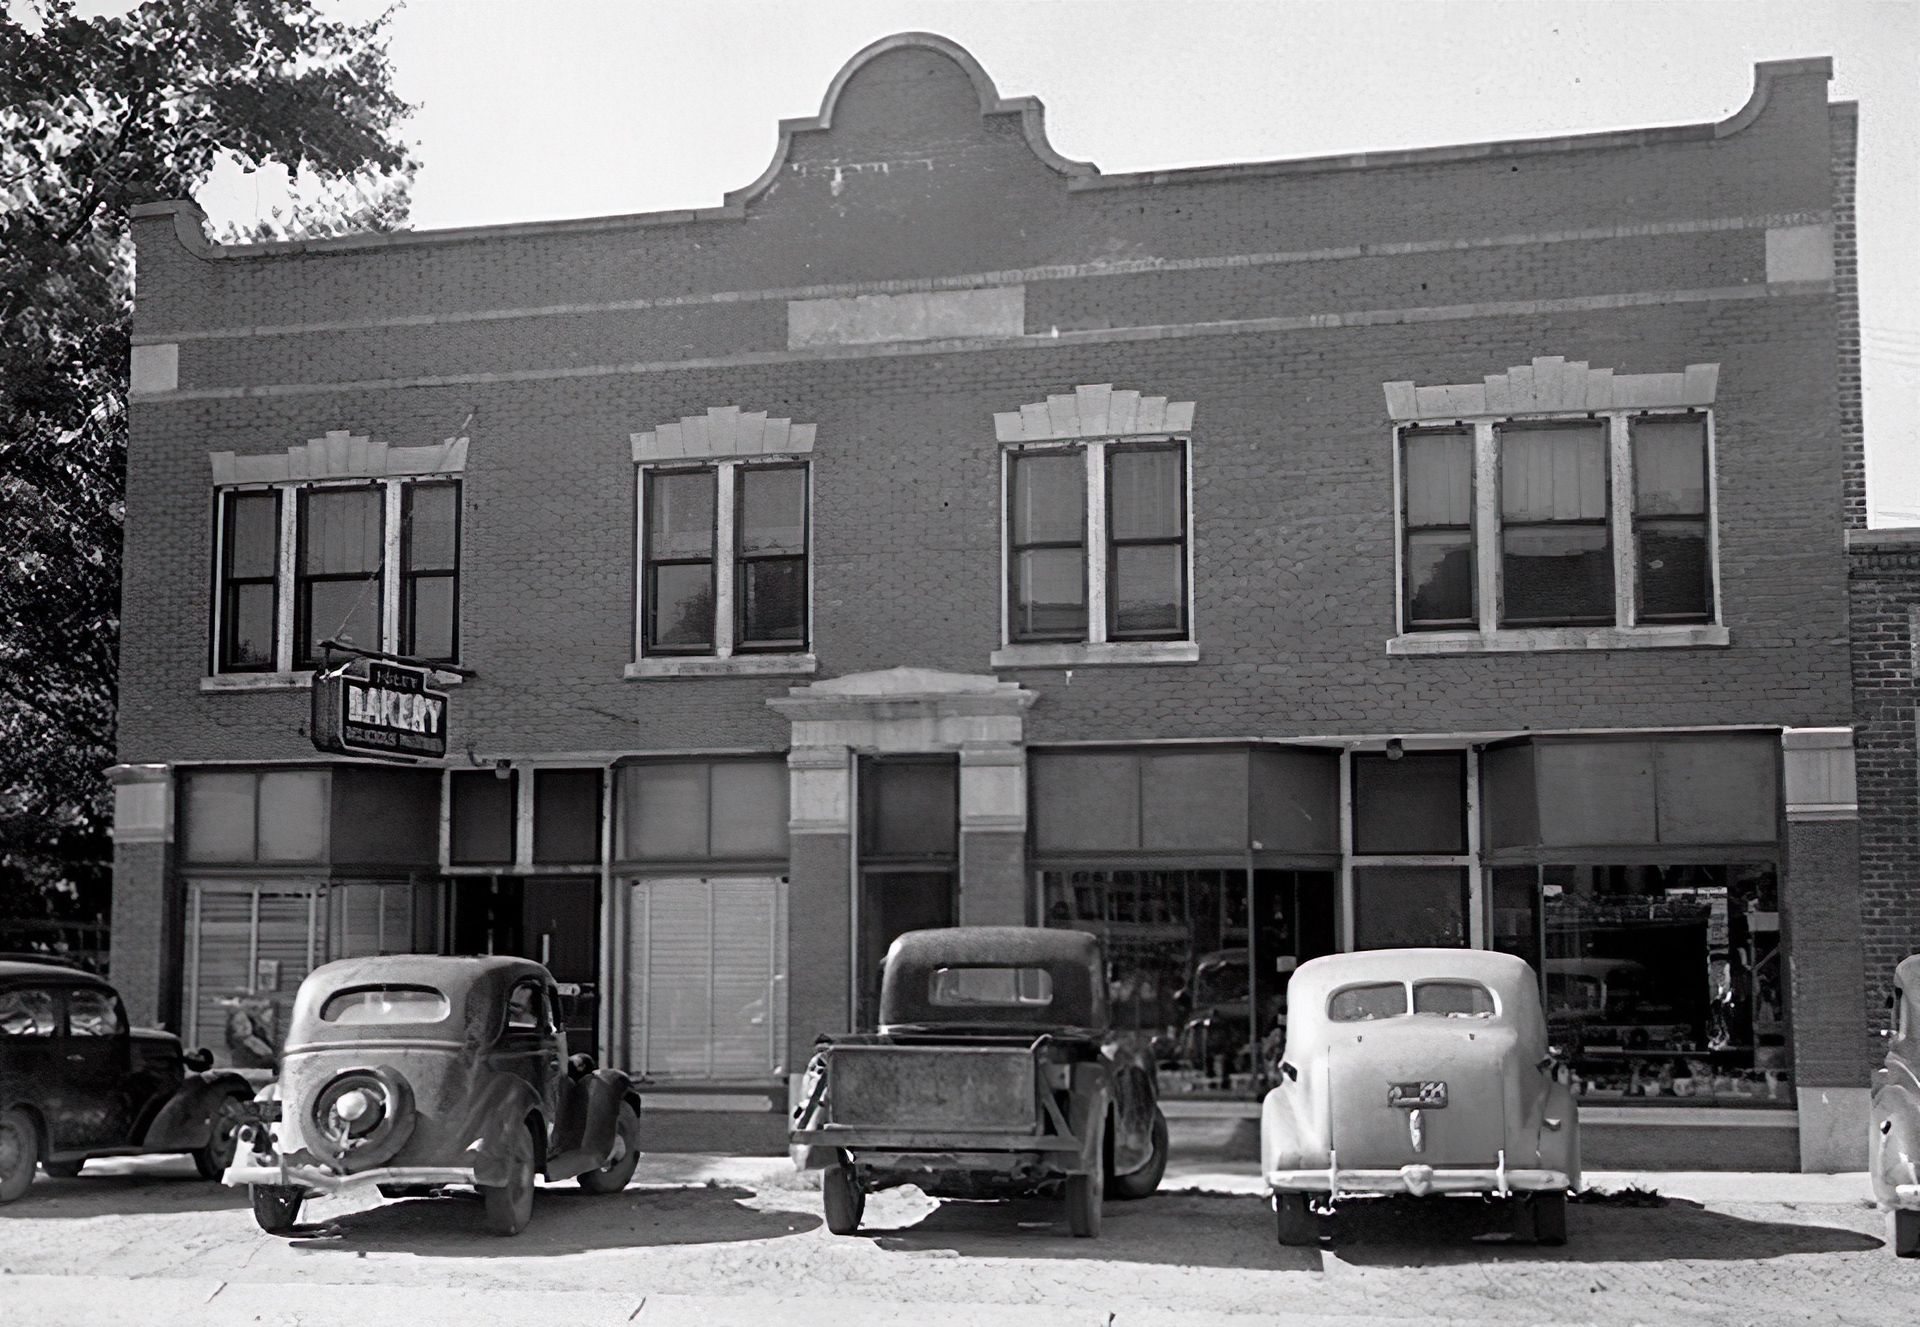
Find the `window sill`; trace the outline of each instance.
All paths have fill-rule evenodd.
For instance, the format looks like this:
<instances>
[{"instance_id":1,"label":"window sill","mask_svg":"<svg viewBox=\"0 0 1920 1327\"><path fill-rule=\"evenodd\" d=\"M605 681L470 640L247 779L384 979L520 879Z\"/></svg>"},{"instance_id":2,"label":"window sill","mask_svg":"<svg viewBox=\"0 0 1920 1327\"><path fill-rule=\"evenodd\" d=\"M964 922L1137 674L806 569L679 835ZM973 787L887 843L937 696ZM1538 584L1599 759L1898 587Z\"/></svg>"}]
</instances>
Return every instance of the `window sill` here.
<instances>
[{"instance_id":1,"label":"window sill","mask_svg":"<svg viewBox=\"0 0 1920 1327\"><path fill-rule=\"evenodd\" d=\"M1388 655L1434 656L1663 648L1725 648L1731 641L1726 626L1704 624L1698 625L1506 629L1493 632L1434 632L1401 634L1386 641Z\"/></svg>"},{"instance_id":2,"label":"window sill","mask_svg":"<svg viewBox=\"0 0 1920 1327\"><path fill-rule=\"evenodd\" d=\"M666 657L644 658L624 666L624 677L629 680L678 678L813 675L817 670L817 657L810 653L798 654L756 654L725 657Z\"/></svg>"},{"instance_id":3,"label":"window sill","mask_svg":"<svg viewBox=\"0 0 1920 1327\"><path fill-rule=\"evenodd\" d=\"M217 674L201 678L199 689L206 693L278 691L310 690L314 674L311 669L290 672ZM460 686L464 680L460 675L433 669L428 679L429 685L436 687Z\"/></svg>"},{"instance_id":4,"label":"window sill","mask_svg":"<svg viewBox=\"0 0 1920 1327\"><path fill-rule=\"evenodd\" d=\"M992 652L990 668L1064 668L1118 665L1159 665L1196 663L1199 659L1199 646L1193 641L1129 641L1125 642L1035 644L1008 644Z\"/></svg>"}]
</instances>

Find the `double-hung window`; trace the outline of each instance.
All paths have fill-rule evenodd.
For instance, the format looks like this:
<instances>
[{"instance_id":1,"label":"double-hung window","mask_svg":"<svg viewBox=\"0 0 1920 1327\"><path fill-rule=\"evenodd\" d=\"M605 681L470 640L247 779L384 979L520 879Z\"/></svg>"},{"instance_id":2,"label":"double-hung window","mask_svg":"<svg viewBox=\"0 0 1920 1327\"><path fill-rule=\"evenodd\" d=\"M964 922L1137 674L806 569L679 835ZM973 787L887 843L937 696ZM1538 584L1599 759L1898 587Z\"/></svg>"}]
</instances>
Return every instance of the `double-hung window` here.
<instances>
[{"instance_id":1,"label":"double-hung window","mask_svg":"<svg viewBox=\"0 0 1920 1327\"><path fill-rule=\"evenodd\" d=\"M806 462L781 461L765 463L722 463L692 467L642 467L641 659L701 658L718 659L752 655L791 656L804 654L810 647L809 466Z\"/></svg>"},{"instance_id":2,"label":"double-hung window","mask_svg":"<svg viewBox=\"0 0 1920 1327\"><path fill-rule=\"evenodd\" d=\"M460 481L452 476L238 485L218 490L215 508L216 569L211 658L213 674L291 674L319 666L327 639L436 662L457 662L459 652Z\"/></svg>"},{"instance_id":3,"label":"double-hung window","mask_svg":"<svg viewBox=\"0 0 1920 1327\"><path fill-rule=\"evenodd\" d=\"M1556 360L1536 360L1531 374L1493 375L1484 385L1432 388L1388 383L1389 407L1398 419L1395 462L1399 501L1399 628L1391 654L1726 644L1727 632L1718 619L1711 454L1714 365L1696 365L1684 373L1620 378Z\"/></svg>"},{"instance_id":4,"label":"double-hung window","mask_svg":"<svg viewBox=\"0 0 1920 1327\"><path fill-rule=\"evenodd\" d=\"M1010 448L1005 454L1006 639L1009 646L1185 642L1191 639L1187 442L1179 437Z\"/></svg>"}]
</instances>

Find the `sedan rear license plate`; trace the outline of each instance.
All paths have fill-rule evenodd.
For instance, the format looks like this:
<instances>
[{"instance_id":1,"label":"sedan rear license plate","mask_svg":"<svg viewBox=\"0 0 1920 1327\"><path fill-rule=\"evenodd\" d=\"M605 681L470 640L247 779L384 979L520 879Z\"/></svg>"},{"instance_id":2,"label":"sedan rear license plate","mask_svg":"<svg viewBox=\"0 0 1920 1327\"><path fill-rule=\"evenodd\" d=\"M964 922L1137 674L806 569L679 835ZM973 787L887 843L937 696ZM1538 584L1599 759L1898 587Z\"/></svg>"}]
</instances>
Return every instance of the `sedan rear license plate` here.
<instances>
[{"instance_id":1,"label":"sedan rear license plate","mask_svg":"<svg viewBox=\"0 0 1920 1327\"><path fill-rule=\"evenodd\" d=\"M1444 1108L1447 1104L1447 1083L1443 1081L1396 1082L1388 1085L1387 1094L1387 1104L1392 1107L1429 1109L1434 1108Z\"/></svg>"}]
</instances>

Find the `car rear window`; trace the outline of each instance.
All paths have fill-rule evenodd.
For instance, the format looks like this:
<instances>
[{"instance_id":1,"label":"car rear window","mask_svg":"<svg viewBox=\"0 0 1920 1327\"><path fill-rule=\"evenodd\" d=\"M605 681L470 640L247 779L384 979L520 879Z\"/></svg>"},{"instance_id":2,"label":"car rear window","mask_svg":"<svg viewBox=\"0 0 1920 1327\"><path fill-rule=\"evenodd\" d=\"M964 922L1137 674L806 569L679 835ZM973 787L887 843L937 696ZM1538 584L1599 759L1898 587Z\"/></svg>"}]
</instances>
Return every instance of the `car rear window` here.
<instances>
[{"instance_id":1,"label":"car rear window","mask_svg":"<svg viewBox=\"0 0 1920 1327\"><path fill-rule=\"evenodd\" d=\"M446 995L431 987L408 985L382 985L352 988L338 992L324 1002L320 1015L322 1021L344 1025L400 1023L414 1024L439 1022L449 1017L450 1005Z\"/></svg>"},{"instance_id":2,"label":"car rear window","mask_svg":"<svg viewBox=\"0 0 1920 1327\"><path fill-rule=\"evenodd\" d=\"M1407 989L1403 983L1394 982L1351 986L1335 992L1329 1001L1328 1018L1335 1022L1367 1021L1404 1015L1408 1012Z\"/></svg>"},{"instance_id":3,"label":"car rear window","mask_svg":"<svg viewBox=\"0 0 1920 1327\"><path fill-rule=\"evenodd\" d=\"M1453 1017L1490 1018L1496 1007L1491 992L1479 983L1459 980L1417 982L1413 989L1414 1013L1419 1014Z\"/></svg>"},{"instance_id":4,"label":"car rear window","mask_svg":"<svg viewBox=\"0 0 1920 1327\"><path fill-rule=\"evenodd\" d=\"M1046 969L1034 967L943 967L935 970L930 977L929 1001L937 1007L1033 1007L1049 1005L1052 1000L1051 976Z\"/></svg>"}]
</instances>

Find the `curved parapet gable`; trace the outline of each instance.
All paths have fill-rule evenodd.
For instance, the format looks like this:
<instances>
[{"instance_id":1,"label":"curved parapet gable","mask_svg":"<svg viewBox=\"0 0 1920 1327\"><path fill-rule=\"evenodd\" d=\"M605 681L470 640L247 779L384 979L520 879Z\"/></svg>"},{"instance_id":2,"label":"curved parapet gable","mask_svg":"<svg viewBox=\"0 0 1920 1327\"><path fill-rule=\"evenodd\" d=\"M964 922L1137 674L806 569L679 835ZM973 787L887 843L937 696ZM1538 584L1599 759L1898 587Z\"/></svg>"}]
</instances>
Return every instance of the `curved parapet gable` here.
<instances>
[{"instance_id":1,"label":"curved parapet gable","mask_svg":"<svg viewBox=\"0 0 1920 1327\"><path fill-rule=\"evenodd\" d=\"M827 88L818 116L781 120L777 148L766 169L749 185L725 194L723 210L736 213L772 185L789 163L796 135L830 131L841 95L857 75L877 58L902 49L917 48L933 51L953 61L966 74L977 95L981 116L1018 115L1025 140L1036 157L1051 169L1067 177L1098 177L1099 171L1093 164L1069 159L1054 150L1045 136L1043 103L1035 95L1001 98L990 76L969 52L949 38L925 32L906 32L879 39L857 53L841 69Z\"/></svg>"}]
</instances>

